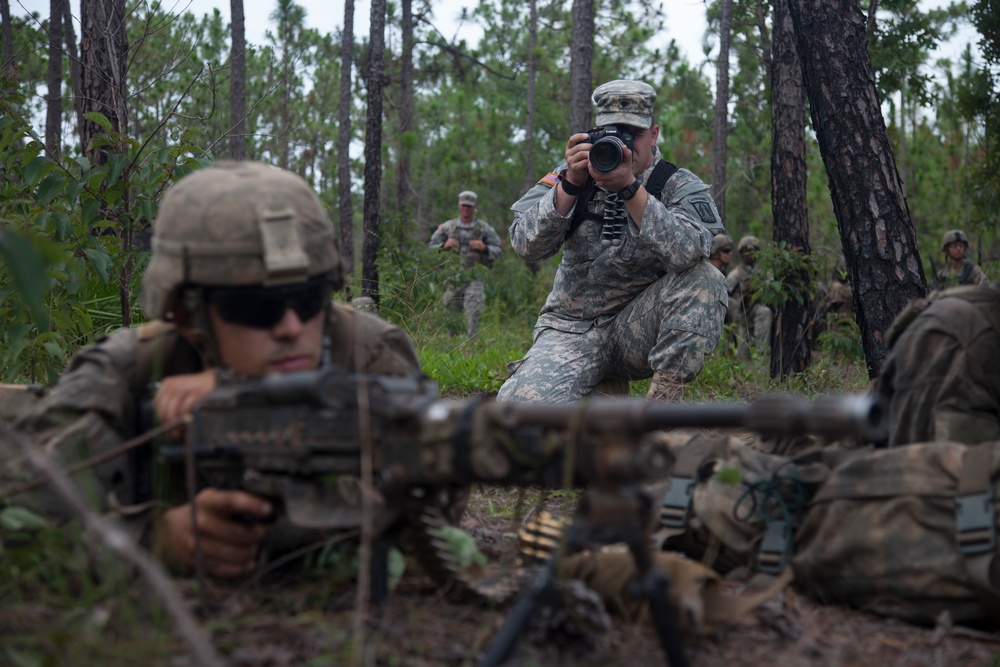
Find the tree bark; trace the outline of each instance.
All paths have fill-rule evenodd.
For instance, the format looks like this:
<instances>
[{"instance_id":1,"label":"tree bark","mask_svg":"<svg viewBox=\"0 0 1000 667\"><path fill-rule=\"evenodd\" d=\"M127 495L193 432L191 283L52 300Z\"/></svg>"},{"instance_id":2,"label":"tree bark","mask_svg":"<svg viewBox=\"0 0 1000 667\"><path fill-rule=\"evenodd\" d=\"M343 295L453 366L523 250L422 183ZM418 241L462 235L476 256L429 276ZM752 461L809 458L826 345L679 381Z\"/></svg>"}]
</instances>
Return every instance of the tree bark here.
<instances>
[{"instance_id":1,"label":"tree bark","mask_svg":"<svg viewBox=\"0 0 1000 667\"><path fill-rule=\"evenodd\" d=\"M529 0L529 24L527 70L527 83L525 117L525 134L524 151L525 173L523 192L531 188L537 178L534 167L534 129L536 106L536 85L538 64L536 51L537 43L537 25L538 21L537 0Z\"/></svg>"},{"instance_id":2,"label":"tree bark","mask_svg":"<svg viewBox=\"0 0 1000 667\"><path fill-rule=\"evenodd\" d=\"M406 240L408 229L414 242L424 233L420 230L410 229L411 208L410 159L410 147L407 135L411 130L413 106L413 59L414 29L412 10L412 0L402 0L400 95L400 103L398 125L398 144L399 156L397 168L397 181L396 185L398 210L403 219L399 228L401 242Z\"/></svg>"},{"instance_id":3,"label":"tree bark","mask_svg":"<svg viewBox=\"0 0 1000 667\"><path fill-rule=\"evenodd\" d=\"M770 64L772 97L772 146L771 159L773 228L774 242L810 255L808 214L806 193L807 169L805 158L805 98L800 61L796 47L794 29L788 9L788 0L774 0L773 27L773 60ZM771 375L776 378L803 371L809 366L811 354L810 300L803 296L800 303L791 299L779 308L775 318L771 354ZM812 279L807 270L781 277L785 283L802 295Z\"/></svg>"},{"instance_id":4,"label":"tree bark","mask_svg":"<svg viewBox=\"0 0 1000 667\"><path fill-rule=\"evenodd\" d=\"M368 106L366 121L364 187L364 226L362 284L362 295L370 297L378 304L379 300L379 281L377 258L381 240L379 209L380 205L381 154L383 76L384 70L384 33L386 0L372 0L367 84Z\"/></svg>"},{"instance_id":5,"label":"tree bark","mask_svg":"<svg viewBox=\"0 0 1000 667\"><path fill-rule=\"evenodd\" d=\"M865 19L856 0L789 0L812 118L825 167L846 260L854 290L854 303L870 378L878 375L886 353L885 334L895 317L911 299L926 295L926 284L912 224L882 114L867 48Z\"/></svg>"},{"instance_id":6,"label":"tree bark","mask_svg":"<svg viewBox=\"0 0 1000 667\"><path fill-rule=\"evenodd\" d=\"M592 127L591 97L592 93L592 66L594 27L594 0L573 0L571 15L572 23L571 72L570 133L583 132Z\"/></svg>"},{"instance_id":7,"label":"tree bark","mask_svg":"<svg viewBox=\"0 0 1000 667\"><path fill-rule=\"evenodd\" d=\"M128 125L125 82L127 45L125 26L125 0L81 0L80 12L81 22L81 90L85 111L95 111L104 114L109 120L115 132L126 133ZM103 131L97 123L84 119L81 135L84 153L89 155L94 165L103 164L106 160L106 152L90 146L93 137Z\"/></svg>"},{"instance_id":8,"label":"tree bark","mask_svg":"<svg viewBox=\"0 0 1000 667\"><path fill-rule=\"evenodd\" d=\"M732 0L721 0L720 33L720 49L717 66L716 101L713 128L712 157L712 181L711 192L722 221L726 222L725 196L727 173L728 99L729 93L729 60L732 25Z\"/></svg>"},{"instance_id":9,"label":"tree bark","mask_svg":"<svg viewBox=\"0 0 1000 667\"><path fill-rule=\"evenodd\" d=\"M233 160L241 161L246 159L246 56L245 21L243 0L230 0L231 10L231 49L230 134L230 154Z\"/></svg>"},{"instance_id":10,"label":"tree bark","mask_svg":"<svg viewBox=\"0 0 1000 667\"><path fill-rule=\"evenodd\" d=\"M50 0L49 39L47 79L48 92L46 99L47 110L45 132L45 142L48 154L54 159L58 159L61 148L62 105L62 61L64 4L68 4L68 0Z\"/></svg>"},{"instance_id":11,"label":"tree bark","mask_svg":"<svg viewBox=\"0 0 1000 667\"><path fill-rule=\"evenodd\" d=\"M351 136L351 123L353 47L353 32L354 0L345 0L344 21L341 43L341 67L339 93L337 152L338 176L338 204L342 260L348 299L350 298L354 263L353 220L353 205L351 191L351 176L349 151Z\"/></svg>"},{"instance_id":12,"label":"tree bark","mask_svg":"<svg viewBox=\"0 0 1000 667\"><path fill-rule=\"evenodd\" d=\"M63 15L66 51L68 55L73 105L76 118L76 129L81 148L85 146L83 137L84 113L84 106L81 83L81 65L73 23L73 19L69 2L63 2L64 11Z\"/></svg>"},{"instance_id":13,"label":"tree bark","mask_svg":"<svg viewBox=\"0 0 1000 667\"><path fill-rule=\"evenodd\" d=\"M12 32L10 8L9 0L0 0L0 19L2 34L2 69L7 72L12 71L14 64L13 59Z\"/></svg>"}]
</instances>

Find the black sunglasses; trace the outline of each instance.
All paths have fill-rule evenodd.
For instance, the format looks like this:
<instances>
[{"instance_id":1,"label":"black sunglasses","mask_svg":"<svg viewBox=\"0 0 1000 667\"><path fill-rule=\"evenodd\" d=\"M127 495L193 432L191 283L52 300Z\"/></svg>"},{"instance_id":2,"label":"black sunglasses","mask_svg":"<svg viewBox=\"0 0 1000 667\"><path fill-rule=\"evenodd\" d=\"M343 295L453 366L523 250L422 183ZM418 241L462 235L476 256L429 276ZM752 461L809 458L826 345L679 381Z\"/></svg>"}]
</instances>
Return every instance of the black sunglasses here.
<instances>
[{"instance_id":1,"label":"black sunglasses","mask_svg":"<svg viewBox=\"0 0 1000 667\"><path fill-rule=\"evenodd\" d=\"M730 247L726 247L724 248L720 248L719 251L721 253L732 253L734 248Z\"/></svg>"},{"instance_id":2,"label":"black sunglasses","mask_svg":"<svg viewBox=\"0 0 1000 667\"><path fill-rule=\"evenodd\" d=\"M215 304L218 315L226 322L263 329L269 329L280 323L288 309L292 309L303 323L318 315L330 297L332 287L326 275L302 283L275 287L226 287L206 288L204 291L206 303Z\"/></svg>"}]
</instances>

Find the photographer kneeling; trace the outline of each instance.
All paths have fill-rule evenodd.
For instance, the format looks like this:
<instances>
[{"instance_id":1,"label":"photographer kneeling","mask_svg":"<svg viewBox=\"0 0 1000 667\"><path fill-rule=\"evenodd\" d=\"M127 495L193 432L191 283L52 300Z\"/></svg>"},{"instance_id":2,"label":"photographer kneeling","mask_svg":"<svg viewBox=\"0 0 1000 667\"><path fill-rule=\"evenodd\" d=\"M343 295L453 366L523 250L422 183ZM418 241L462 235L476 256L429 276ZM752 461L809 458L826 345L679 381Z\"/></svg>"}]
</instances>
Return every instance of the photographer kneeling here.
<instances>
[{"instance_id":1,"label":"photographer kneeling","mask_svg":"<svg viewBox=\"0 0 1000 667\"><path fill-rule=\"evenodd\" d=\"M533 345L523 360L510 364L512 374L498 394L500 400L555 403L576 401L595 392L606 393L609 386L627 387L627 382L653 376L648 397L662 400L679 401L685 385L703 368L705 353L714 350L720 338L727 305L726 279L708 262L714 232L723 228L707 185L690 171L666 162L656 149L659 127L653 123L654 88L640 81L617 80L599 86L594 92L597 129L572 135L567 142L566 163L544 177L512 207L515 217L509 233L513 249L526 261L539 261L564 250L552 289L535 325Z\"/></svg>"}]
</instances>

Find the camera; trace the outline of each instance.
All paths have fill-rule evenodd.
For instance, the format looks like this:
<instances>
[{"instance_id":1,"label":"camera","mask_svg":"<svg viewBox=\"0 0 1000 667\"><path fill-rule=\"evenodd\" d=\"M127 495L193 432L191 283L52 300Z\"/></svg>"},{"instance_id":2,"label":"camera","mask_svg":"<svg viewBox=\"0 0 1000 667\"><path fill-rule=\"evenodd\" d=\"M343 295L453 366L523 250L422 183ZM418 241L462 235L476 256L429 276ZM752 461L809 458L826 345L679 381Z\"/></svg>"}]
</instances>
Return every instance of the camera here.
<instances>
[{"instance_id":1,"label":"camera","mask_svg":"<svg viewBox=\"0 0 1000 667\"><path fill-rule=\"evenodd\" d=\"M608 125L601 128L596 128L589 131L587 142L592 144L589 154L589 160L594 169L601 172L610 172L620 165L624 156L622 148L627 147L630 151L634 151L633 143L634 137L630 131L623 127L612 125Z\"/></svg>"}]
</instances>

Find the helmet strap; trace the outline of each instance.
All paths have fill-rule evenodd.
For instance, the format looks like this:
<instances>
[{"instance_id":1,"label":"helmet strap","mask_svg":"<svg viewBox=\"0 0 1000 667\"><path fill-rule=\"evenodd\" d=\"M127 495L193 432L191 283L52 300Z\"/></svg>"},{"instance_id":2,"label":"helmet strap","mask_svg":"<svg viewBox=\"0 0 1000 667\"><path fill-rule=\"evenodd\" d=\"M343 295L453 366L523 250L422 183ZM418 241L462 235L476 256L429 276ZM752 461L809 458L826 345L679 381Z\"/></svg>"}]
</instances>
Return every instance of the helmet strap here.
<instances>
[{"instance_id":1,"label":"helmet strap","mask_svg":"<svg viewBox=\"0 0 1000 667\"><path fill-rule=\"evenodd\" d=\"M182 289L181 302L187 313L189 320L185 329L185 337L195 348L203 360L212 367L219 368L223 366L217 343L208 313L207 305L204 298L203 287L187 287Z\"/></svg>"}]
</instances>

